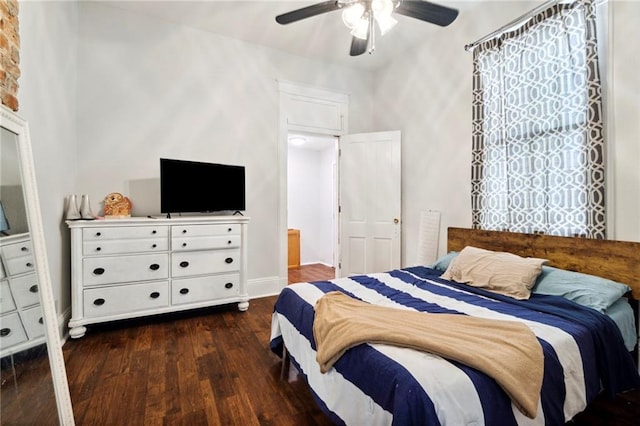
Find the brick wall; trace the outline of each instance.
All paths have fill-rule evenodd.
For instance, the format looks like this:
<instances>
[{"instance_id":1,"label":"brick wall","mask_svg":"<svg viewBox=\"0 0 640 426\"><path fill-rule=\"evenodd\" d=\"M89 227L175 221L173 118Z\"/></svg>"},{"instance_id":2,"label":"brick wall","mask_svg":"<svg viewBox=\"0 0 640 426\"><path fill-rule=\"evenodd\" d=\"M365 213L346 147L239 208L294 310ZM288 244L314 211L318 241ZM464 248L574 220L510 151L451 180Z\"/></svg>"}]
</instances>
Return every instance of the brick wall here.
<instances>
[{"instance_id":1,"label":"brick wall","mask_svg":"<svg viewBox=\"0 0 640 426\"><path fill-rule=\"evenodd\" d=\"M2 104L15 111L18 111L18 79L20 74L19 61L20 63L19 49L20 45L18 15L18 0L0 0L0 96Z\"/></svg>"}]
</instances>

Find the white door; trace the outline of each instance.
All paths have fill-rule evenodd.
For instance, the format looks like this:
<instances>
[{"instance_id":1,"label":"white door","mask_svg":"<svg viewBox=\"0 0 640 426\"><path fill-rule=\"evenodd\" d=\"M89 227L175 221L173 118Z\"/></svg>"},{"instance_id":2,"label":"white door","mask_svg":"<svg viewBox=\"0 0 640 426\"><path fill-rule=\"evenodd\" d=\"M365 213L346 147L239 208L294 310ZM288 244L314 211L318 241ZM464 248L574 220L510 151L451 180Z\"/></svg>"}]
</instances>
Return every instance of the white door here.
<instances>
[{"instance_id":1,"label":"white door","mask_svg":"<svg viewBox=\"0 0 640 426\"><path fill-rule=\"evenodd\" d=\"M341 137L340 142L339 190L340 218L340 261L338 267L338 276L344 276L385 271L401 267L401 131L383 132L349 135Z\"/></svg>"}]
</instances>

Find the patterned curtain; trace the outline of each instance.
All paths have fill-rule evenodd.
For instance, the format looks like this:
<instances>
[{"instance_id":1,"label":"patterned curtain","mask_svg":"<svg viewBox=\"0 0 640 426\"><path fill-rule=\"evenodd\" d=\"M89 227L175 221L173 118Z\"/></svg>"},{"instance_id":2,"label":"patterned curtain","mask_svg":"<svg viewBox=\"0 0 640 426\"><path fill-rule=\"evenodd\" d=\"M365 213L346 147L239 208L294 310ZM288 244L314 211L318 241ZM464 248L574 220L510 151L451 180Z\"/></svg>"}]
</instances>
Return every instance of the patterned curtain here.
<instances>
[{"instance_id":1,"label":"patterned curtain","mask_svg":"<svg viewBox=\"0 0 640 426\"><path fill-rule=\"evenodd\" d=\"M591 0L579 0L570 4L558 4L534 16L518 29L478 45L474 50L473 73L472 214L473 228L569 236L579 235L594 238L606 238L605 213L605 181L603 121L594 9Z\"/></svg>"}]
</instances>

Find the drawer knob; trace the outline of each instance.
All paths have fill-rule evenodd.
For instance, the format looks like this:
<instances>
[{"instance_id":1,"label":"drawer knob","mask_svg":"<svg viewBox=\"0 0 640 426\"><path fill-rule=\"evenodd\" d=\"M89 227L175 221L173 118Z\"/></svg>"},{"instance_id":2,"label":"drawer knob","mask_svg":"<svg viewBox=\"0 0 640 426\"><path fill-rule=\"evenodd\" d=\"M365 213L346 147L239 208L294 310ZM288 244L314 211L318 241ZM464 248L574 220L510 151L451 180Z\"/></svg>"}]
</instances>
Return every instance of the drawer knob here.
<instances>
[{"instance_id":1,"label":"drawer knob","mask_svg":"<svg viewBox=\"0 0 640 426\"><path fill-rule=\"evenodd\" d=\"M152 244L152 248L156 248L157 246L157 244Z\"/></svg>"},{"instance_id":2,"label":"drawer knob","mask_svg":"<svg viewBox=\"0 0 640 426\"><path fill-rule=\"evenodd\" d=\"M44 317L40 317L38 321L39 324L43 324L44 323L43 318Z\"/></svg>"},{"instance_id":3,"label":"drawer knob","mask_svg":"<svg viewBox=\"0 0 640 426\"><path fill-rule=\"evenodd\" d=\"M150 295L151 298L154 299L158 298L160 295L160 293L158 292L152 292Z\"/></svg>"},{"instance_id":4,"label":"drawer knob","mask_svg":"<svg viewBox=\"0 0 640 426\"><path fill-rule=\"evenodd\" d=\"M33 264L31 262L27 262L26 265L26 267L30 267L29 268L33 267Z\"/></svg>"},{"instance_id":5,"label":"drawer knob","mask_svg":"<svg viewBox=\"0 0 640 426\"><path fill-rule=\"evenodd\" d=\"M233 283L229 283L231 282L227 283L226 282L225 287L227 289L231 289L233 287Z\"/></svg>"},{"instance_id":6,"label":"drawer knob","mask_svg":"<svg viewBox=\"0 0 640 426\"><path fill-rule=\"evenodd\" d=\"M105 271L105 269L103 268L97 268L93 270L93 274L96 275L102 275Z\"/></svg>"},{"instance_id":7,"label":"drawer knob","mask_svg":"<svg viewBox=\"0 0 640 426\"><path fill-rule=\"evenodd\" d=\"M30 292L33 293L38 293L38 286L36 285L32 285L29 289Z\"/></svg>"},{"instance_id":8,"label":"drawer knob","mask_svg":"<svg viewBox=\"0 0 640 426\"><path fill-rule=\"evenodd\" d=\"M232 228L228 228L228 232L231 232L232 230Z\"/></svg>"},{"instance_id":9,"label":"drawer knob","mask_svg":"<svg viewBox=\"0 0 640 426\"><path fill-rule=\"evenodd\" d=\"M179 290L179 293L183 295L185 295L189 293L189 289L187 288L183 288Z\"/></svg>"},{"instance_id":10,"label":"drawer knob","mask_svg":"<svg viewBox=\"0 0 640 426\"><path fill-rule=\"evenodd\" d=\"M152 270L155 271L159 269L160 267L160 265L156 264L152 264L148 267Z\"/></svg>"},{"instance_id":11,"label":"drawer knob","mask_svg":"<svg viewBox=\"0 0 640 426\"><path fill-rule=\"evenodd\" d=\"M0 337L5 337L11 334L11 329L9 328L2 328L0 331Z\"/></svg>"},{"instance_id":12,"label":"drawer knob","mask_svg":"<svg viewBox=\"0 0 640 426\"><path fill-rule=\"evenodd\" d=\"M185 268L189 266L189 262L185 261L181 261L183 262L180 262L179 266L183 268Z\"/></svg>"},{"instance_id":13,"label":"drawer knob","mask_svg":"<svg viewBox=\"0 0 640 426\"><path fill-rule=\"evenodd\" d=\"M96 232L95 236L98 237L102 236L101 235L101 232Z\"/></svg>"},{"instance_id":14,"label":"drawer knob","mask_svg":"<svg viewBox=\"0 0 640 426\"><path fill-rule=\"evenodd\" d=\"M96 247L96 251L99 251L97 252L101 251L101 247Z\"/></svg>"},{"instance_id":15,"label":"drawer knob","mask_svg":"<svg viewBox=\"0 0 640 426\"><path fill-rule=\"evenodd\" d=\"M155 235L157 232L156 230L153 230L152 233L153 234Z\"/></svg>"},{"instance_id":16,"label":"drawer knob","mask_svg":"<svg viewBox=\"0 0 640 426\"><path fill-rule=\"evenodd\" d=\"M232 244L232 241L230 240L228 240L228 244Z\"/></svg>"},{"instance_id":17,"label":"drawer knob","mask_svg":"<svg viewBox=\"0 0 640 426\"><path fill-rule=\"evenodd\" d=\"M227 264L231 264L233 262L233 258L229 257L225 259L225 261Z\"/></svg>"},{"instance_id":18,"label":"drawer knob","mask_svg":"<svg viewBox=\"0 0 640 426\"><path fill-rule=\"evenodd\" d=\"M182 243L182 247L186 247L187 245L187 243Z\"/></svg>"},{"instance_id":19,"label":"drawer knob","mask_svg":"<svg viewBox=\"0 0 640 426\"><path fill-rule=\"evenodd\" d=\"M21 251L23 252L27 252L29 250L28 247L24 246L22 248L21 246Z\"/></svg>"},{"instance_id":20,"label":"drawer knob","mask_svg":"<svg viewBox=\"0 0 640 426\"><path fill-rule=\"evenodd\" d=\"M186 234L187 232L186 228L185 230L184 228L182 231L182 234Z\"/></svg>"},{"instance_id":21,"label":"drawer knob","mask_svg":"<svg viewBox=\"0 0 640 426\"><path fill-rule=\"evenodd\" d=\"M94 300L93 304L97 306L100 306L104 304L105 303L105 299L101 298L97 298L99 299Z\"/></svg>"}]
</instances>

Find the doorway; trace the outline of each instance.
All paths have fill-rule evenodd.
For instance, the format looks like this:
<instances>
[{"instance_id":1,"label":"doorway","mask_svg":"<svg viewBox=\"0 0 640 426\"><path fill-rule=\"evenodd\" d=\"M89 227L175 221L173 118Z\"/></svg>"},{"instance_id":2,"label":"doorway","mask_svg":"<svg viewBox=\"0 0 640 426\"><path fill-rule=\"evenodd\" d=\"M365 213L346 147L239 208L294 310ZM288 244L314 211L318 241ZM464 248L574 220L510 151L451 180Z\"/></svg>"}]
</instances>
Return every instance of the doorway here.
<instances>
[{"instance_id":1,"label":"doorway","mask_svg":"<svg viewBox=\"0 0 640 426\"><path fill-rule=\"evenodd\" d=\"M322 279L331 279L335 277L335 267L337 263L337 248L338 238L337 223L338 199L337 182L338 138L334 136L299 132L289 132L287 139L288 143L287 168L287 223L289 231L289 275L299 273L301 269L311 269L315 271L323 271L324 276L315 278Z\"/></svg>"}]
</instances>

